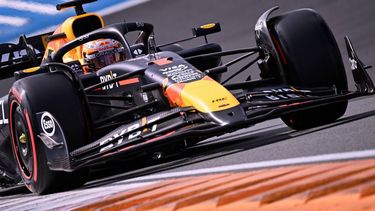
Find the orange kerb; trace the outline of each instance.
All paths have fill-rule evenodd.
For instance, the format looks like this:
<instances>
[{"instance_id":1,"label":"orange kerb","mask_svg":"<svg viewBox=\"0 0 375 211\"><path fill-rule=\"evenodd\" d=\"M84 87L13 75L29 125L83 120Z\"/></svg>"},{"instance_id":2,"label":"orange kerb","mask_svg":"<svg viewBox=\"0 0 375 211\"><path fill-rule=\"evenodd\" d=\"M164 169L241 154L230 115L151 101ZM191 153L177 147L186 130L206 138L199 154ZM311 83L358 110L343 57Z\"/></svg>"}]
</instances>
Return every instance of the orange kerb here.
<instances>
[{"instance_id":1,"label":"orange kerb","mask_svg":"<svg viewBox=\"0 0 375 211\"><path fill-rule=\"evenodd\" d=\"M102 200L79 206L76 210L203 210L207 211L212 210L301 210L375 210L375 159L362 160L328 163L302 165L235 173L225 173L166 180L149 186L126 191Z\"/></svg>"}]
</instances>

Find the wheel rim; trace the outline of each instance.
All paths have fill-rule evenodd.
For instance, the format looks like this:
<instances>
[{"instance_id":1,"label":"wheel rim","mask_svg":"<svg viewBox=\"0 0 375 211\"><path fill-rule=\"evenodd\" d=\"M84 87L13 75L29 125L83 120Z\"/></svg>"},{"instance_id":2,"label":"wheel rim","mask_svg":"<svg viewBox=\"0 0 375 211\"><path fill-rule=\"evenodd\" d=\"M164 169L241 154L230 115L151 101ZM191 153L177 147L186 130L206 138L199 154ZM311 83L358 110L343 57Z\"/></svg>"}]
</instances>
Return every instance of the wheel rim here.
<instances>
[{"instance_id":1,"label":"wheel rim","mask_svg":"<svg viewBox=\"0 0 375 211\"><path fill-rule=\"evenodd\" d=\"M15 145L16 156L18 157L19 164L21 169L23 173L27 178L31 178L31 177L33 170L33 155L30 140L29 133L24 115L19 105L18 104L14 111L13 121L13 129Z\"/></svg>"}]
</instances>

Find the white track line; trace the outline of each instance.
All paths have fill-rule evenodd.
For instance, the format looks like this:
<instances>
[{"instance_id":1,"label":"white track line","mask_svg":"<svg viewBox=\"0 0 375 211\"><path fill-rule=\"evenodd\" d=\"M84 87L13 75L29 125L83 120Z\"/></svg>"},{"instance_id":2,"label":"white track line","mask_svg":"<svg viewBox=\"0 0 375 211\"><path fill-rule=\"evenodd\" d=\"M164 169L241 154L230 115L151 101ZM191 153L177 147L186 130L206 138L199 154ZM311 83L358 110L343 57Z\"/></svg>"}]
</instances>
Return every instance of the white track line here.
<instances>
[{"instance_id":1,"label":"white track line","mask_svg":"<svg viewBox=\"0 0 375 211\"><path fill-rule=\"evenodd\" d=\"M244 170L259 169L259 168L276 167L290 165L303 164L323 162L335 161L356 159L371 158L375 158L375 150L366 150L362 151L357 151L338 153L318 155L313 156L293 158L277 160L243 164L233 165L193 170L177 172L167 173L140 177L123 181L118 183L129 182L133 182L147 180L157 180L177 177L198 175L225 172Z\"/></svg>"},{"instance_id":2,"label":"white track line","mask_svg":"<svg viewBox=\"0 0 375 211\"><path fill-rule=\"evenodd\" d=\"M85 189L78 189L70 191L64 192L55 193L43 196L38 196L31 194L19 197L20 198L9 197L0 203L0 210L4 211L25 210L73 210L85 204L90 204L93 202L101 200L109 196L115 195L132 189L139 188L151 185L157 183L154 181L150 182L136 183L130 184L107 187L100 187Z\"/></svg>"},{"instance_id":3,"label":"white track line","mask_svg":"<svg viewBox=\"0 0 375 211\"><path fill-rule=\"evenodd\" d=\"M56 9L55 5L49 4L44 4L36 2L25 1L15 0L0 0L0 7L10 8L12 9L31 12L42 14L54 15L58 13L58 12Z\"/></svg>"}]
</instances>

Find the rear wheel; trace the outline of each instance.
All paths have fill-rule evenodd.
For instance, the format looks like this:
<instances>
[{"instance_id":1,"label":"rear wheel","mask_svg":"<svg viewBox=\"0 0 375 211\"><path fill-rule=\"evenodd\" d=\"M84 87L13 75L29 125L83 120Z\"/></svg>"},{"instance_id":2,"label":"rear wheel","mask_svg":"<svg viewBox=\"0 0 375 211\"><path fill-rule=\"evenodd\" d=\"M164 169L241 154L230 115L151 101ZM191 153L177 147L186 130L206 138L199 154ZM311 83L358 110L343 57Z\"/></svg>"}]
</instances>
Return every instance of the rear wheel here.
<instances>
[{"instance_id":1,"label":"rear wheel","mask_svg":"<svg viewBox=\"0 0 375 211\"><path fill-rule=\"evenodd\" d=\"M339 49L331 31L321 16L311 9L300 9L272 18L268 23L271 29L271 35L284 68L283 73L287 84L303 87L336 87L338 91L343 90L347 90L347 82L345 70ZM340 102L306 110L295 112L286 115L281 119L290 127L296 129L304 129L332 122L339 118L345 113L347 106L347 101Z\"/></svg>"},{"instance_id":2,"label":"rear wheel","mask_svg":"<svg viewBox=\"0 0 375 211\"><path fill-rule=\"evenodd\" d=\"M47 148L39 137L43 131L38 131L38 127L41 123L36 114L48 111L58 120L58 124L63 128L64 135L69 151L85 144L87 138L81 104L74 88L69 80L63 74L55 73L53 74L46 74L27 77L16 82L11 90L9 97L10 119L10 125L12 140L12 147L23 181L30 191L40 194L48 193L75 188L84 184L88 177L88 169L83 169L73 172L55 171L50 169L47 158Z\"/></svg>"}]
</instances>

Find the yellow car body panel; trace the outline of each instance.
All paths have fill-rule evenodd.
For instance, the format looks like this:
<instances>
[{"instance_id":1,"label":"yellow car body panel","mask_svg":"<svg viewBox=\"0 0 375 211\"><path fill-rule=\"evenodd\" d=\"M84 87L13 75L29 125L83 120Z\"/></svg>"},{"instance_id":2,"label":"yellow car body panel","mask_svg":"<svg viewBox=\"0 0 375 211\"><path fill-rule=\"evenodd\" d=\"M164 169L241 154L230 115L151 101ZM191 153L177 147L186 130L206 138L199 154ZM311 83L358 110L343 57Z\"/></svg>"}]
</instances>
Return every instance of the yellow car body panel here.
<instances>
[{"instance_id":1,"label":"yellow car body panel","mask_svg":"<svg viewBox=\"0 0 375 211\"><path fill-rule=\"evenodd\" d=\"M191 106L201 112L207 113L225 110L240 105L239 101L224 87L220 84L214 80L207 76L201 80L195 81L189 83L179 84L174 84L170 86L166 89L166 94L172 105L180 107L189 107Z\"/></svg>"},{"instance_id":2,"label":"yellow car body panel","mask_svg":"<svg viewBox=\"0 0 375 211\"><path fill-rule=\"evenodd\" d=\"M98 18L100 21L101 26L97 27L100 28L104 27L104 22L102 17L96 14L92 13L87 13L80 15L71 17L67 19L54 31L53 35L64 34L65 34L65 36L60 38L56 38L48 42L46 50L44 55L44 59L45 59L53 52L59 49L64 45L69 42L77 38L74 32L74 28L73 26L76 21L81 19L90 18ZM80 46L74 49L73 49L67 53L63 56L63 62L68 62L73 61L82 60L82 46Z\"/></svg>"}]
</instances>

